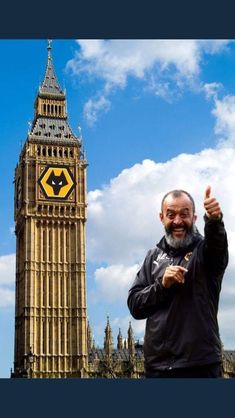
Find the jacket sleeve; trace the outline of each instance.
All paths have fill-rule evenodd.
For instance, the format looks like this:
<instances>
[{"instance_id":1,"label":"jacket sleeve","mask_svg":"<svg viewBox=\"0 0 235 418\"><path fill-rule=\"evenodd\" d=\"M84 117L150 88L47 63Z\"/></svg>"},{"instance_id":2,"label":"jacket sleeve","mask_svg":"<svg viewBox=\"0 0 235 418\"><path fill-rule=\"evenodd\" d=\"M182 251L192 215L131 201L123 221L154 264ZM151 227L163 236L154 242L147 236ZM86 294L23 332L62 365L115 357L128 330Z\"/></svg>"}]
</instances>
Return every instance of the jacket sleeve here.
<instances>
[{"instance_id":1,"label":"jacket sleeve","mask_svg":"<svg viewBox=\"0 0 235 418\"><path fill-rule=\"evenodd\" d=\"M151 274L152 258L148 253L141 268L137 274L133 284L129 291L127 303L130 311L132 315L135 319L144 319L154 314L157 310L169 297L170 289L166 289L162 284L159 278L154 279Z\"/></svg>"},{"instance_id":2,"label":"jacket sleeve","mask_svg":"<svg viewBox=\"0 0 235 418\"><path fill-rule=\"evenodd\" d=\"M205 222L205 226L204 233L205 238L204 241L204 257L206 266L212 271L218 274L223 274L226 267L228 263L228 247L227 236L222 218L217 220L211 219L204 215Z\"/></svg>"}]
</instances>

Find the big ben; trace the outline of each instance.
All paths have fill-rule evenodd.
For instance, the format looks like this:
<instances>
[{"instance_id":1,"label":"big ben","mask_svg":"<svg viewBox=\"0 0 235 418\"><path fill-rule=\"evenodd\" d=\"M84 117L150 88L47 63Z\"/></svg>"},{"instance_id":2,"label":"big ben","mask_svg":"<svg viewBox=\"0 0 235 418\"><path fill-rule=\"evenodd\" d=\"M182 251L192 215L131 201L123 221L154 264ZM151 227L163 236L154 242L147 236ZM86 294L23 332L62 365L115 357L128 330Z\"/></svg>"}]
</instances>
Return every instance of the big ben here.
<instances>
[{"instance_id":1,"label":"big ben","mask_svg":"<svg viewBox=\"0 0 235 418\"><path fill-rule=\"evenodd\" d=\"M86 377L87 369L87 333L85 248L86 196L86 161L82 152L81 138L76 137L69 126L66 103L66 95L59 85L54 69L52 57L51 41L48 41L48 53L45 77L39 89L35 102L35 112L33 122L21 152L15 172L15 221L16 243L16 290L14 376L19 377L26 375L35 378L47 378Z\"/></svg>"}]
</instances>

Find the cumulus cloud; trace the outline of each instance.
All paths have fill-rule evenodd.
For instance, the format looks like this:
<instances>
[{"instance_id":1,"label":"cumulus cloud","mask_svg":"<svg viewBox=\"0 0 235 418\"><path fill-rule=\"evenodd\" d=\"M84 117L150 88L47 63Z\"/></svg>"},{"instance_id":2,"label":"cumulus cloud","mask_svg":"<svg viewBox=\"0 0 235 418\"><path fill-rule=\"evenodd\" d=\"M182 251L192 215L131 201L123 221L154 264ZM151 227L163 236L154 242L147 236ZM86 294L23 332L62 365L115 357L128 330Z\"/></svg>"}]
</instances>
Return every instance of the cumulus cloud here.
<instances>
[{"instance_id":1,"label":"cumulus cloud","mask_svg":"<svg viewBox=\"0 0 235 418\"><path fill-rule=\"evenodd\" d=\"M10 228L10 232L13 236L15 233L15 226L11 226Z\"/></svg>"},{"instance_id":2,"label":"cumulus cloud","mask_svg":"<svg viewBox=\"0 0 235 418\"><path fill-rule=\"evenodd\" d=\"M14 304L14 294L15 272L15 254L9 254L11 255L0 256L0 307L6 307L10 306Z\"/></svg>"},{"instance_id":3,"label":"cumulus cloud","mask_svg":"<svg viewBox=\"0 0 235 418\"><path fill-rule=\"evenodd\" d=\"M11 255L0 256L0 285L11 285L15 280L15 254L9 254Z\"/></svg>"},{"instance_id":4,"label":"cumulus cloud","mask_svg":"<svg viewBox=\"0 0 235 418\"><path fill-rule=\"evenodd\" d=\"M111 303L118 301L118 302L122 301L126 299L126 289L132 284L133 278L137 272L140 266L138 264L131 266L126 267L120 264L118 265L112 265L105 268L103 267L97 269L95 273L95 280L100 290L101 296L103 298Z\"/></svg>"},{"instance_id":5,"label":"cumulus cloud","mask_svg":"<svg viewBox=\"0 0 235 418\"><path fill-rule=\"evenodd\" d=\"M13 290L2 288L0 286L0 308L5 308L14 305L15 299L15 294Z\"/></svg>"},{"instance_id":6,"label":"cumulus cloud","mask_svg":"<svg viewBox=\"0 0 235 418\"><path fill-rule=\"evenodd\" d=\"M221 99L222 100L216 99L215 102L215 106L213 110L212 109L212 113L216 118L215 133L220 136L220 140L219 145L222 147L235 146L235 96L231 95L228 95Z\"/></svg>"},{"instance_id":7,"label":"cumulus cloud","mask_svg":"<svg viewBox=\"0 0 235 418\"><path fill-rule=\"evenodd\" d=\"M212 40L198 40L198 42L205 53L212 54L216 54L224 50L227 50L228 46L228 43L231 43L235 41L231 40L233 41L223 40L214 40L210 39Z\"/></svg>"},{"instance_id":8,"label":"cumulus cloud","mask_svg":"<svg viewBox=\"0 0 235 418\"><path fill-rule=\"evenodd\" d=\"M122 317L116 317L112 320L110 321L110 325L114 328L118 327L122 330L125 330L126 334L122 333L123 338L127 338L127 332L130 322L133 329L134 335L135 340L136 340L143 336L145 328L145 325L146 321L144 320L134 320L129 314L128 316Z\"/></svg>"},{"instance_id":9,"label":"cumulus cloud","mask_svg":"<svg viewBox=\"0 0 235 418\"><path fill-rule=\"evenodd\" d=\"M226 305L222 305L220 310L219 311L218 317L220 328L223 345L225 349L234 349L234 328L233 324L234 324L235 313L235 309L233 308L226 309Z\"/></svg>"},{"instance_id":10,"label":"cumulus cloud","mask_svg":"<svg viewBox=\"0 0 235 418\"><path fill-rule=\"evenodd\" d=\"M116 88L124 88L127 84L129 77L133 77L142 81L157 95L169 100L185 87L194 85L200 73L200 69L201 63L205 54L217 54L227 48L229 42L225 40L158 40L78 40L79 50L75 54L74 58L67 62L67 69L77 76L82 74L90 78L90 80L100 80L103 84L103 92L98 100L102 102L107 95ZM97 100L91 99L86 103L85 108L92 106L92 121L95 122L97 118L96 112L100 112L102 108L107 111L109 107L105 104L97 110L95 105ZM85 111L85 115L89 117L90 113Z\"/></svg>"},{"instance_id":11,"label":"cumulus cloud","mask_svg":"<svg viewBox=\"0 0 235 418\"><path fill-rule=\"evenodd\" d=\"M188 40L78 40L77 42L80 47L80 51L75 53L75 57L68 62L67 67L75 74L85 73L104 80L106 84L106 89L115 86L123 87L126 85L128 76L133 76L137 78L144 78L147 71L152 70L157 63L161 72L167 71L172 64L176 71L184 77L189 78L198 74L200 70L200 64L203 53L214 54L220 52L227 46L228 41L224 40L220 41L216 40L210 41Z\"/></svg>"},{"instance_id":12,"label":"cumulus cloud","mask_svg":"<svg viewBox=\"0 0 235 418\"><path fill-rule=\"evenodd\" d=\"M109 100L102 95L96 99L89 99L86 103L84 107L84 111L83 112L86 119L89 125L94 125L97 120L100 113L102 112L102 113L106 112L110 109L111 103Z\"/></svg>"},{"instance_id":13,"label":"cumulus cloud","mask_svg":"<svg viewBox=\"0 0 235 418\"><path fill-rule=\"evenodd\" d=\"M217 100L216 99L218 98L218 94L219 92L222 88L223 87L221 83L213 82L211 83L205 83L203 87L203 89L205 93L206 99L210 100L211 99Z\"/></svg>"}]
</instances>

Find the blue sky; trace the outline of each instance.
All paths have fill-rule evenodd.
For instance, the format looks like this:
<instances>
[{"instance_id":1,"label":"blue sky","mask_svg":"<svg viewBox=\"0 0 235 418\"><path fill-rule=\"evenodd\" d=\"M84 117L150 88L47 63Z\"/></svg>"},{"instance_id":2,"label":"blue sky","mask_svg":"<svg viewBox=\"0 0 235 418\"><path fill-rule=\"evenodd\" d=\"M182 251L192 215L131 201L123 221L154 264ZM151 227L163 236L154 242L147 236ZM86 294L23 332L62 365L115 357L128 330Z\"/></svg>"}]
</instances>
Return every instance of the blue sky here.
<instances>
[{"instance_id":1,"label":"blue sky","mask_svg":"<svg viewBox=\"0 0 235 418\"><path fill-rule=\"evenodd\" d=\"M130 318L126 305L127 291L148 249L154 246L163 233L158 217L161 196L171 188L179 187L187 189L195 198L198 216L198 228L203 232L203 197L206 184L211 184L214 195L220 200L229 236L230 250L230 263L225 275L220 304L219 320L221 335L225 348L235 349L235 339L233 327L235 317L234 301L235 295L235 229L233 220L235 200L234 190L235 124L235 45L233 41L153 40L56 40L51 43L55 69L60 85L66 89L70 125L76 135L80 125L88 161L87 283L88 315L96 343L102 347L107 314L110 318L115 346L119 326L125 339ZM38 88L44 77L47 55L47 40L0 40L0 51L2 59L0 82L1 99L0 104L1 130L0 176L2 188L0 210L1 233L0 250L0 377L8 377L13 363L14 329L14 264L15 244L13 210L13 180L20 149L27 136L28 122L32 121L34 112L33 107ZM136 339L142 339L144 332L144 321L132 321Z\"/></svg>"}]
</instances>

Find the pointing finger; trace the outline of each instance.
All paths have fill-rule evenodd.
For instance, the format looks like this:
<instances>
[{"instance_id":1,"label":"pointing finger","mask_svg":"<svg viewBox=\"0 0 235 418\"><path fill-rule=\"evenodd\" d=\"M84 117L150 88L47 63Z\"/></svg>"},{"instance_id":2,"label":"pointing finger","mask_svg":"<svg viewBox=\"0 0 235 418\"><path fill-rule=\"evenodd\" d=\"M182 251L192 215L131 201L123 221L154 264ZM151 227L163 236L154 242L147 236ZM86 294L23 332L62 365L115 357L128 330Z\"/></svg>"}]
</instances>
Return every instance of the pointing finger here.
<instances>
[{"instance_id":1,"label":"pointing finger","mask_svg":"<svg viewBox=\"0 0 235 418\"><path fill-rule=\"evenodd\" d=\"M185 268L181 266L178 266L179 270L183 273L188 272L188 269Z\"/></svg>"},{"instance_id":2,"label":"pointing finger","mask_svg":"<svg viewBox=\"0 0 235 418\"><path fill-rule=\"evenodd\" d=\"M183 273L187 272L188 270L182 266L178 265L174 266L169 266L168 269L175 271L179 271Z\"/></svg>"}]
</instances>

